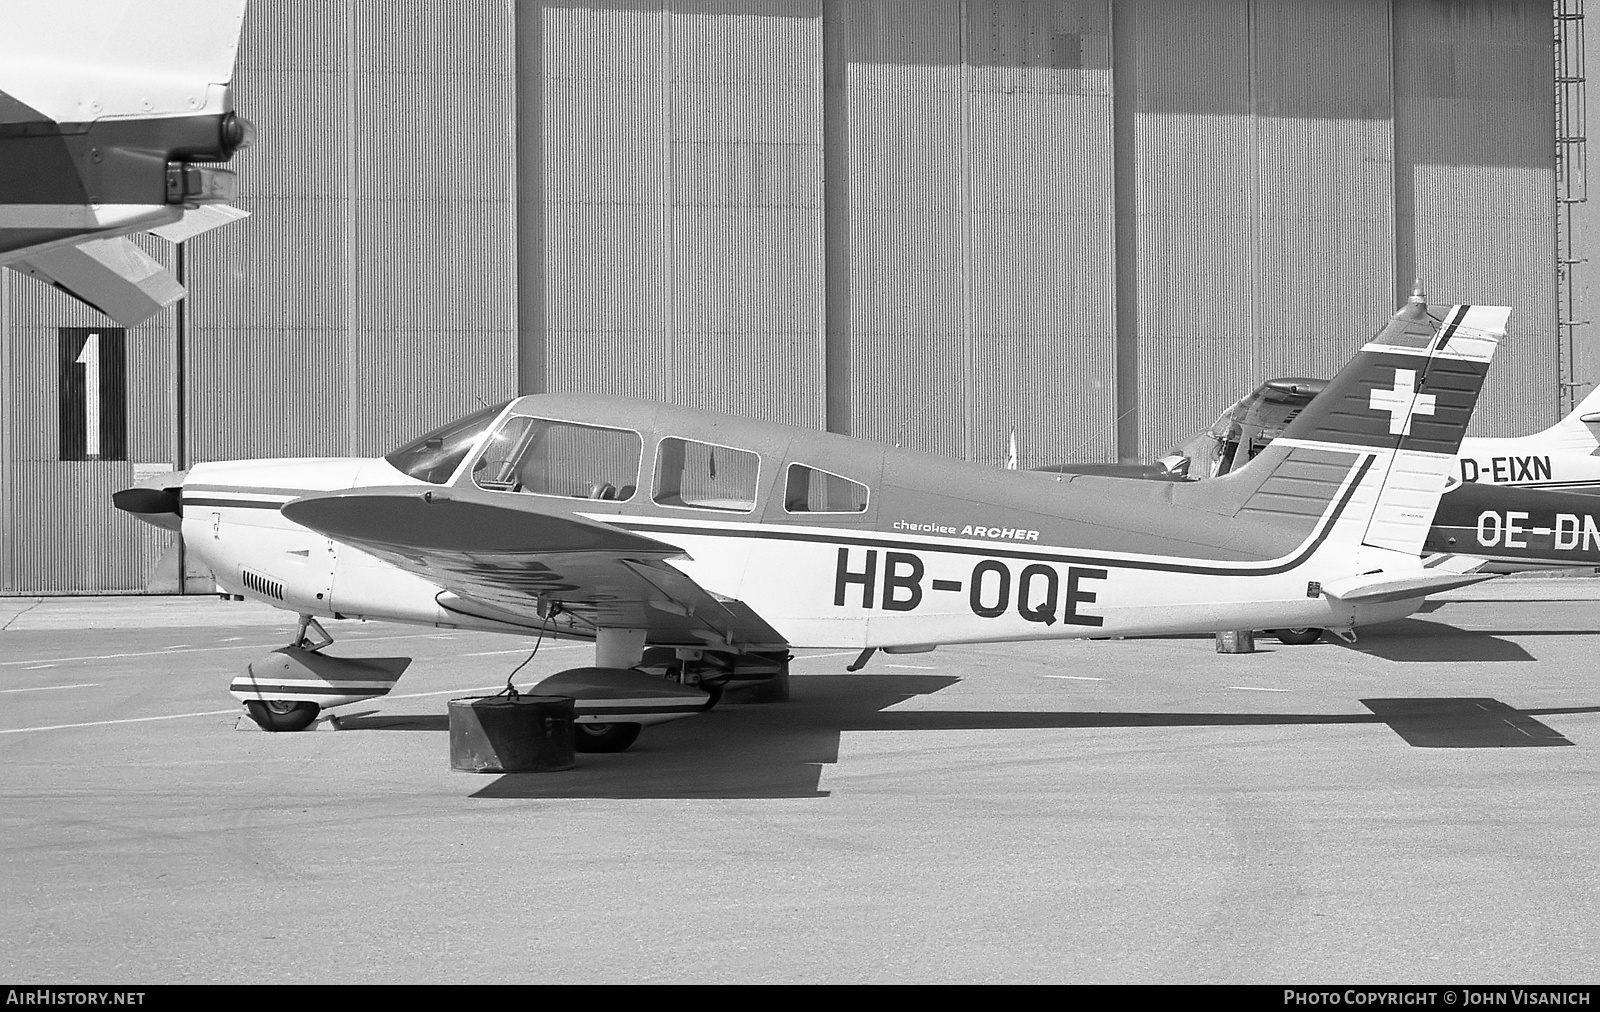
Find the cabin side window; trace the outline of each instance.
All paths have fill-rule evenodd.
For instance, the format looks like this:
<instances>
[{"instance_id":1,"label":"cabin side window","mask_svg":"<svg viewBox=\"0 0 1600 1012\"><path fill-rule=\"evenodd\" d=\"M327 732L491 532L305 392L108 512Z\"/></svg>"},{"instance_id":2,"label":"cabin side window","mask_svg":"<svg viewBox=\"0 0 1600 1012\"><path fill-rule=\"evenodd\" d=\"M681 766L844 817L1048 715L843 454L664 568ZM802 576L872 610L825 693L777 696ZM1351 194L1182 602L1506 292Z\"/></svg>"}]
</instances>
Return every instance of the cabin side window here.
<instances>
[{"instance_id":1,"label":"cabin side window","mask_svg":"<svg viewBox=\"0 0 1600 1012\"><path fill-rule=\"evenodd\" d=\"M867 510L868 490L866 486L833 473L795 463L788 467L784 502L786 511L792 513L858 513Z\"/></svg>"},{"instance_id":2,"label":"cabin side window","mask_svg":"<svg viewBox=\"0 0 1600 1012\"><path fill-rule=\"evenodd\" d=\"M748 512L754 509L758 488L759 456L753 452L691 440L669 437L662 440L658 450L653 501L662 505L734 512Z\"/></svg>"},{"instance_id":3,"label":"cabin side window","mask_svg":"<svg viewBox=\"0 0 1600 1012\"><path fill-rule=\"evenodd\" d=\"M474 483L484 489L575 498L627 501L635 494L642 451L641 437L632 431L514 415L490 436L472 471Z\"/></svg>"}]
</instances>

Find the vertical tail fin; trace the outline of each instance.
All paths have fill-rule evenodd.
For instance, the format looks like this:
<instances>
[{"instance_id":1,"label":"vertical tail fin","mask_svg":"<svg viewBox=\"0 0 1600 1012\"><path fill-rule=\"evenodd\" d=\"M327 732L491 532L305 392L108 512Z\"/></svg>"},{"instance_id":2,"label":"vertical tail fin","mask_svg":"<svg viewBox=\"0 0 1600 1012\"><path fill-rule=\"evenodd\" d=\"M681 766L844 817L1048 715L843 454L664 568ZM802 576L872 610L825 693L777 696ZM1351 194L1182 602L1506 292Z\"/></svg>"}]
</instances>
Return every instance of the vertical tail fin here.
<instances>
[{"instance_id":1,"label":"vertical tail fin","mask_svg":"<svg viewBox=\"0 0 1600 1012\"><path fill-rule=\"evenodd\" d=\"M1334 540L1419 555L1498 343L1505 334L1510 308L1458 305L1441 314L1430 312L1419 290L1294 419L1270 448L1238 474L1252 473L1258 484L1241 508L1286 513L1285 503L1295 502L1294 512L1320 511L1352 472L1356 474Z\"/></svg>"},{"instance_id":2,"label":"vertical tail fin","mask_svg":"<svg viewBox=\"0 0 1600 1012\"><path fill-rule=\"evenodd\" d=\"M1369 515L1361 544L1419 555L1495 352L1506 331L1510 308L1455 305L1440 317L1429 313L1419 291L1285 430L1284 437L1290 444L1371 448L1377 455L1367 484L1375 493L1367 506Z\"/></svg>"},{"instance_id":3,"label":"vertical tail fin","mask_svg":"<svg viewBox=\"0 0 1600 1012\"><path fill-rule=\"evenodd\" d=\"M1541 450L1583 453L1593 453L1600 449L1600 384L1597 384L1569 413L1553 426L1525 438L1538 443Z\"/></svg>"}]
</instances>

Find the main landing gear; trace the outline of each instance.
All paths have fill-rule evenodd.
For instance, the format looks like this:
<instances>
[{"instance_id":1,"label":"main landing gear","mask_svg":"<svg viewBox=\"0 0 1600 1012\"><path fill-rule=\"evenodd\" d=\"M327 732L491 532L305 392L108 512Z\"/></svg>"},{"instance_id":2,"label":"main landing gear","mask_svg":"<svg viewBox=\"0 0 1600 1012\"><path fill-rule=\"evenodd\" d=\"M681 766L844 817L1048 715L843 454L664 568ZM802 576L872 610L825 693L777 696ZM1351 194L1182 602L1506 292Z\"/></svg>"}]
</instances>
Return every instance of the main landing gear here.
<instances>
[{"instance_id":1,"label":"main landing gear","mask_svg":"<svg viewBox=\"0 0 1600 1012\"><path fill-rule=\"evenodd\" d=\"M644 647L644 630L600 629L597 636L596 667L572 669L556 673L531 687L531 693L568 696L575 700L574 748L577 752L612 753L624 751L634 743L645 726L706 712L724 700L775 702L788 698L788 652L738 654L700 648Z\"/></svg>"},{"instance_id":2,"label":"main landing gear","mask_svg":"<svg viewBox=\"0 0 1600 1012\"><path fill-rule=\"evenodd\" d=\"M524 691L530 694L564 696L574 700L574 750L593 753L618 753L632 746L645 726L703 713L725 699L746 702L770 702L788 699L788 652L784 651L741 653L696 647L657 647L645 650L646 629L603 628L597 631L595 666L564 670L545 678ZM252 663L229 687L256 724L269 731L296 731L311 727L328 708L388 694L409 663L409 658L343 658L321 652L333 640L313 616L302 615L293 642Z\"/></svg>"},{"instance_id":3,"label":"main landing gear","mask_svg":"<svg viewBox=\"0 0 1600 1012\"><path fill-rule=\"evenodd\" d=\"M631 722L582 723L574 723L574 751L589 753L616 753L624 751L636 741L643 728L642 724Z\"/></svg>"},{"instance_id":4,"label":"main landing gear","mask_svg":"<svg viewBox=\"0 0 1600 1012\"><path fill-rule=\"evenodd\" d=\"M1324 629L1317 627L1295 627L1269 630L1267 631L1285 645L1308 645L1319 641L1324 633Z\"/></svg>"}]
</instances>

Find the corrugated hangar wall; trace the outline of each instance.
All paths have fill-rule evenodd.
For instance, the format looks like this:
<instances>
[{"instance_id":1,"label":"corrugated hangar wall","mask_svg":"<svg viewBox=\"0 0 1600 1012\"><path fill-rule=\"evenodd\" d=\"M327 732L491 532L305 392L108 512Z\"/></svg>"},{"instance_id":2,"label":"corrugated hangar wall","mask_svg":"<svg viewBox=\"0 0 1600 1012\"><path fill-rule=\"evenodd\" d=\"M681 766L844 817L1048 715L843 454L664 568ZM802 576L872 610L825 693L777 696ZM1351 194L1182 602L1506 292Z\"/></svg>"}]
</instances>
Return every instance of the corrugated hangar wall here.
<instances>
[{"instance_id":1,"label":"corrugated hangar wall","mask_svg":"<svg viewBox=\"0 0 1600 1012\"><path fill-rule=\"evenodd\" d=\"M253 216L187 243L186 372L187 423L181 448L172 431L172 357L180 324L174 310L128 332L128 461L58 461L57 327L106 325L106 319L62 295L7 271L5 317L4 555L0 560L0 593L25 594L179 590L182 584L174 538L111 508L109 495L145 470L164 471L176 460L378 453L455 415L516 393L511 18L505 3L382 3L256 0L248 5L235 78L235 105L259 126L259 142L235 157L240 206ZM206 573L188 573L189 589L211 589ZM145 243L160 260L171 256L163 241Z\"/></svg>"},{"instance_id":2,"label":"corrugated hangar wall","mask_svg":"<svg viewBox=\"0 0 1600 1012\"><path fill-rule=\"evenodd\" d=\"M234 159L249 219L188 244L187 458L374 453L480 403L515 393L519 365L548 389L633 394L829 428L971 459L999 461L1014 425L1024 464L1150 456L1174 445L1266 375L1329 375L1422 276L1434 301L1509 302L1517 311L1475 427L1486 434L1527 432L1555 415L1551 6L1542 0L1211 0L723 0L373 4L258 0L249 5L236 82L236 105L261 128L257 145ZM57 328L105 322L38 284L12 277L5 284L4 593L175 590L171 540L108 508L109 492L132 479L135 462L172 462L174 313L128 333L129 462L57 461ZM524 319L517 322L517 216L524 224ZM538 136L513 137L519 99ZM514 24L529 55L516 75Z\"/></svg>"},{"instance_id":3,"label":"corrugated hangar wall","mask_svg":"<svg viewBox=\"0 0 1600 1012\"><path fill-rule=\"evenodd\" d=\"M236 77L235 103L259 125L260 141L235 159L249 221L208 233L191 250L191 459L376 453L468 409L515 393L510 22L504 3L373 4L283 0L249 4Z\"/></svg>"}]
</instances>

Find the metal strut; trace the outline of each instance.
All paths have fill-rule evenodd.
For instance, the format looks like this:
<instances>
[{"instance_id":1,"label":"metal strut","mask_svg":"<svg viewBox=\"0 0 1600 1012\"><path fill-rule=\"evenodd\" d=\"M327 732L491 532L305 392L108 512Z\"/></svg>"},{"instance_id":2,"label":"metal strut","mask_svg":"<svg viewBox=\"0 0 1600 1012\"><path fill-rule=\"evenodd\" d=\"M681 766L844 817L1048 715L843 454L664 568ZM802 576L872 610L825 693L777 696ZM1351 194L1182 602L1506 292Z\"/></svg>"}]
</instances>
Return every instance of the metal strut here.
<instances>
[{"instance_id":1,"label":"metal strut","mask_svg":"<svg viewBox=\"0 0 1600 1012\"><path fill-rule=\"evenodd\" d=\"M292 646L313 653L317 652L334 642L333 638L320 624L315 617L303 613L299 618L298 626ZM315 643L308 636L308 631L313 631L318 638Z\"/></svg>"}]
</instances>

